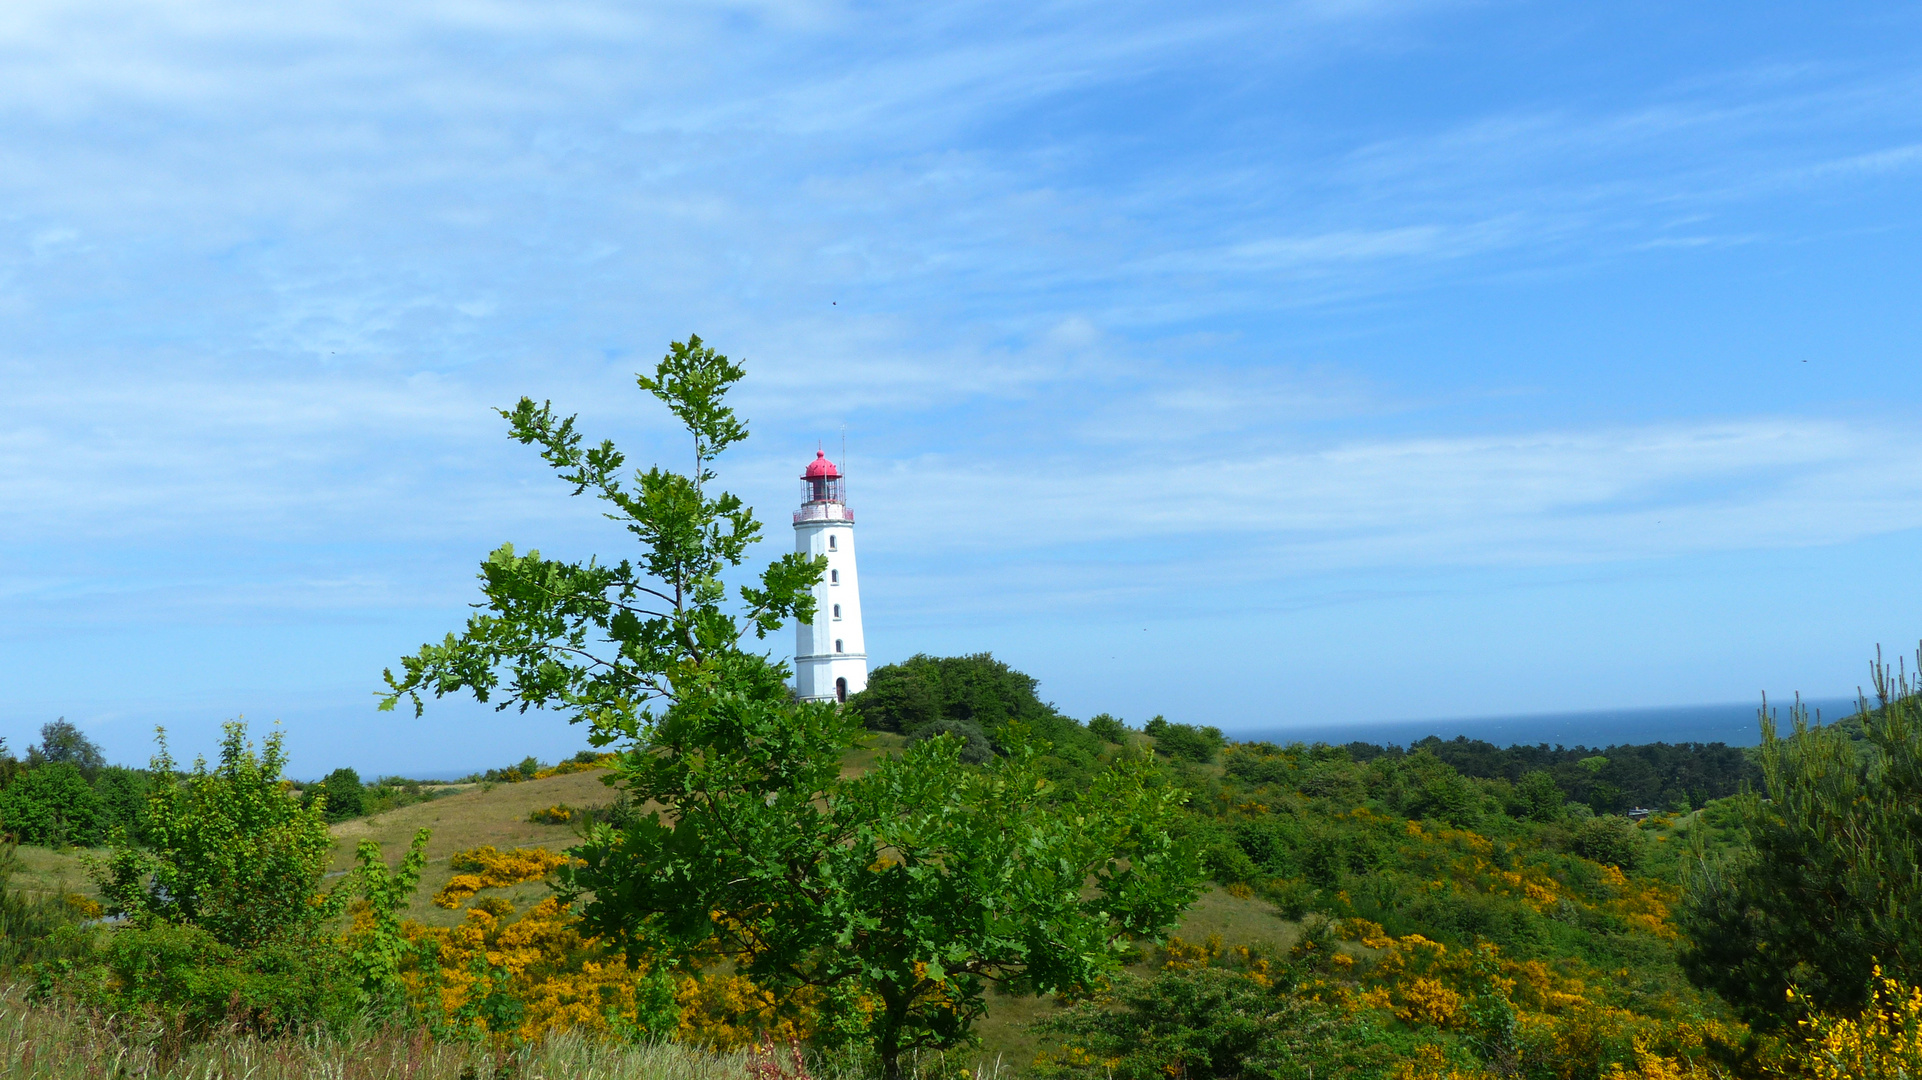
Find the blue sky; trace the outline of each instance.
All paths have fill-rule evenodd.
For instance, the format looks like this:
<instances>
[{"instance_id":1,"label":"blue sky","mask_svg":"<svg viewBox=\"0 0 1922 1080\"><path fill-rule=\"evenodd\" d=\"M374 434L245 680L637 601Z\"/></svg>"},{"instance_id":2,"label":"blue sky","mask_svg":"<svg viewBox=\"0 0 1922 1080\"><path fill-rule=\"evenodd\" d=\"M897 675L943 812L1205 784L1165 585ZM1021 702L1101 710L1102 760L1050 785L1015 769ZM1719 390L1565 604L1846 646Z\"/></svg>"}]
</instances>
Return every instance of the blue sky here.
<instances>
[{"instance_id":1,"label":"blue sky","mask_svg":"<svg viewBox=\"0 0 1922 1080\"><path fill-rule=\"evenodd\" d=\"M1034 675L1066 711L1261 727L1852 694L1877 643L1902 653L1921 635L1922 429L1922 10L1908 4L1118 3L738 4L12 0L0 22L0 733L18 750L54 715L76 720L121 760L144 759L157 723L188 753L211 746L221 720L283 721L299 774L349 763L367 772L464 770L581 745L565 721L441 702L422 721L371 711L381 668L464 619L477 559L504 540L562 555L618 554L623 536L507 439L491 407L545 397L648 462L684 450L631 377L691 330L750 366L740 403L756 434L723 465L782 549L799 467L846 428L874 661L988 649Z\"/></svg>"}]
</instances>

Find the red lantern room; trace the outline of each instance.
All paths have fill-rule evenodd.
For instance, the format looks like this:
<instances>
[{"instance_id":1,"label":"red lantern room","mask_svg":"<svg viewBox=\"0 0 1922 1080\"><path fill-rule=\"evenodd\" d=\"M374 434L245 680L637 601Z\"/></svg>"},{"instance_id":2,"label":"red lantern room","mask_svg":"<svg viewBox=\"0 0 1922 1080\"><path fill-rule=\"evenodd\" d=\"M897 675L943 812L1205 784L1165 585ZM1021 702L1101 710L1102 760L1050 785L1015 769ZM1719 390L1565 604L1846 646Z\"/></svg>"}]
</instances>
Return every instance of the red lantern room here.
<instances>
[{"instance_id":1,"label":"red lantern room","mask_svg":"<svg viewBox=\"0 0 1922 1080\"><path fill-rule=\"evenodd\" d=\"M831 503L844 504L843 479L833 462L825 458L825 451L817 450L817 458L808 465L802 477L804 484L803 492L804 500L809 503Z\"/></svg>"}]
</instances>

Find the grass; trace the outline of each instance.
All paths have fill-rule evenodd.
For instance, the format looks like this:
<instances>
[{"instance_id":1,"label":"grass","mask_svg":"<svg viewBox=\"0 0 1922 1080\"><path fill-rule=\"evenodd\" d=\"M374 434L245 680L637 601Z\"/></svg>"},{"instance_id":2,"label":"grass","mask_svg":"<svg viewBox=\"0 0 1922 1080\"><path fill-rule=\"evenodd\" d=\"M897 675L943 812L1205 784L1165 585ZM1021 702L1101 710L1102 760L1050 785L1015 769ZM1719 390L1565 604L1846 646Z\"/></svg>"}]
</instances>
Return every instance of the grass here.
<instances>
[{"instance_id":1,"label":"grass","mask_svg":"<svg viewBox=\"0 0 1922 1080\"><path fill-rule=\"evenodd\" d=\"M268 1039L229 1035L179 1047L141 1027L98 1023L97 1018L74 1009L28 1003L18 988L0 989L0 1080L54 1080L135 1077L151 1080L473 1080L513 1077L517 1080L747 1080L751 1054L713 1053L676 1045L616 1046L577 1036L561 1036L532 1047L497 1052L480 1045L432 1041L419 1032L374 1030L344 1035L320 1033Z\"/></svg>"},{"instance_id":2,"label":"grass","mask_svg":"<svg viewBox=\"0 0 1922 1080\"><path fill-rule=\"evenodd\" d=\"M355 846L365 838L380 844L387 863L396 864L419 828L432 830L421 885L405 916L429 925L446 926L459 922L461 914L432 906L429 898L453 875L448 860L454 852L489 844L504 849L520 846L536 846L558 851L578 841L573 825L534 824L526 819L533 811L564 803L577 808L613 802L617 793L602 782L608 771L597 769L518 783L486 784L427 801L339 823L330 829L338 841L331 870L338 873L353 867ZM497 892L522 910L549 893L545 885L530 883Z\"/></svg>"},{"instance_id":3,"label":"grass","mask_svg":"<svg viewBox=\"0 0 1922 1080\"><path fill-rule=\"evenodd\" d=\"M341 1034L317 1032L262 1039L230 1033L188 1045L171 1044L155 1030L122 1023L103 1023L99 1017L68 1007L29 1003L20 987L0 985L0 1080L91 1080L122 1077L158 1080L809 1080L863 1080L864 1071L829 1067L797 1068L786 1048L759 1054L748 1051L715 1052L672 1043L641 1045L612 1043L576 1034L555 1036L530 1046L502 1049L473 1043L435 1042L416 1030L373 1029ZM910 1080L945 1080L955 1075L957 1055L931 1054L907 1062ZM967 1056L978 1080L1001 1080L1004 1071L991 1059Z\"/></svg>"},{"instance_id":4,"label":"grass","mask_svg":"<svg viewBox=\"0 0 1922 1080\"><path fill-rule=\"evenodd\" d=\"M24 845L15 849L17 864L8 887L34 898L55 898L76 893L98 899L98 892L85 872L83 857L88 854L103 857L107 854L106 848L89 852L84 849L51 849Z\"/></svg>"}]
</instances>

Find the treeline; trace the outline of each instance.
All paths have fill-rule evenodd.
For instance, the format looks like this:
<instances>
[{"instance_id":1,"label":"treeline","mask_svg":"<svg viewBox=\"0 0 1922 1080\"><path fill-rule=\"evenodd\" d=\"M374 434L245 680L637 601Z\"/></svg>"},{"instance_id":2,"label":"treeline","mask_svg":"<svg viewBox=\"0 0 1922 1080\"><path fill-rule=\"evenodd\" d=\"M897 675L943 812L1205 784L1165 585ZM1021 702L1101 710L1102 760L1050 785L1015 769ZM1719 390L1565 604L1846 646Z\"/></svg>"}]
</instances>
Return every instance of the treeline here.
<instances>
[{"instance_id":1,"label":"treeline","mask_svg":"<svg viewBox=\"0 0 1922 1080\"><path fill-rule=\"evenodd\" d=\"M147 771L106 764L102 749L63 717L41 727L41 743L28 747L24 760L13 755L0 738L0 834L25 843L50 846L96 846L120 828L137 838L144 828L144 809L150 781Z\"/></svg>"},{"instance_id":2,"label":"treeline","mask_svg":"<svg viewBox=\"0 0 1922 1080\"><path fill-rule=\"evenodd\" d=\"M1218 727L1171 722L1157 715L1136 730L1104 712L1081 725L1038 696L1038 682L986 653L940 658L923 654L874 670L867 689L851 698L850 705L870 730L906 734L912 742L948 733L965 742L964 758L978 763L999 750L1009 725L1018 723L1053 746L1058 768L1069 771L1091 767L1103 744L1126 744L1134 733L1148 736L1162 757L1199 764L1216 762L1230 741ZM1404 747L1355 741L1335 749L1357 763L1426 753L1465 777L1520 784L1532 774L1544 774L1531 790L1551 782L1562 803L1577 803L1596 814L1621 814L1633 809L1687 811L1761 785L1762 776L1753 752L1719 743L1660 743L1599 748L1534 745L1498 746L1480 739L1428 737ZM1236 760L1240 768L1260 768L1250 763L1280 748L1251 742Z\"/></svg>"},{"instance_id":3,"label":"treeline","mask_svg":"<svg viewBox=\"0 0 1922 1080\"><path fill-rule=\"evenodd\" d=\"M1505 748L1460 736L1448 741L1432 735L1403 748L1358 742L1347 744L1346 751L1357 761L1425 752L1445 762L1465 776L1519 782L1530 773L1547 772L1567 800L1585 804L1598 814L1621 813L1635 807L1657 810L1685 811L1759 786L1763 776L1752 752L1719 743L1659 743L1601 748L1515 745Z\"/></svg>"}]
</instances>

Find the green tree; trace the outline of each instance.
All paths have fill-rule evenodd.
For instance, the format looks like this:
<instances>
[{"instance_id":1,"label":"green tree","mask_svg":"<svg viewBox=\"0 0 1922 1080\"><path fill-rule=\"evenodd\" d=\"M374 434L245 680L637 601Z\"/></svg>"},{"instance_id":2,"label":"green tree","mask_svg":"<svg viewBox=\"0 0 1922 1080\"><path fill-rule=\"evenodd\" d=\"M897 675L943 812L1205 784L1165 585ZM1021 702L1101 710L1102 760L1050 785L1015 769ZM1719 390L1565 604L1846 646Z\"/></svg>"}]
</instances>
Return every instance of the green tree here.
<instances>
[{"instance_id":1,"label":"green tree","mask_svg":"<svg viewBox=\"0 0 1922 1080\"><path fill-rule=\"evenodd\" d=\"M281 776L285 760L280 732L268 736L258 755L247 741L245 724L226 723L218 763L211 768L203 757L189 774L178 778L162 732L151 767L153 782L146 809L146 847L137 847L123 833L116 837L111 856L94 871L110 910L141 923L155 922L196 927L229 947L248 948L278 938L313 931L340 906L320 899L319 886L333 843L319 808L298 805Z\"/></svg>"},{"instance_id":2,"label":"green tree","mask_svg":"<svg viewBox=\"0 0 1922 1080\"><path fill-rule=\"evenodd\" d=\"M1855 743L1841 727L1812 728L1800 703L1791 711L1792 736L1779 739L1772 717L1763 709L1761 759L1768 799L1750 795L1739 803L1749 845L1729 866L1701 865L1680 914L1692 941L1681 957L1689 977L1729 1000L1753 1022L1766 1026L1785 1024L1793 1013L1786 991L1793 985L1808 1003L1828 1012L1853 1013L1868 999L1872 966L1879 961L1889 974L1912 984L1922 981L1922 701L1906 678L1892 675L1878 660L1872 671L1880 707L1863 706L1857 719L1866 741Z\"/></svg>"},{"instance_id":3,"label":"green tree","mask_svg":"<svg viewBox=\"0 0 1922 1080\"><path fill-rule=\"evenodd\" d=\"M1566 817L1566 798L1550 773L1542 769L1525 773L1514 786L1514 813L1520 818L1540 822L1554 822Z\"/></svg>"},{"instance_id":4,"label":"green tree","mask_svg":"<svg viewBox=\"0 0 1922 1080\"><path fill-rule=\"evenodd\" d=\"M91 846L100 842L101 810L100 803L77 765L64 761L28 768L0 792L0 832L29 844Z\"/></svg>"},{"instance_id":5,"label":"green tree","mask_svg":"<svg viewBox=\"0 0 1922 1080\"><path fill-rule=\"evenodd\" d=\"M1118 744L1126 744L1128 737L1128 730L1123 722L1109 714L1104 712L1090 718L1086 725L1090 733L1106 742Z\"/></svg>"},{"instance_id":6,"label":"green tree","mask_svg":"<svg viewBox=\"0 0 1922 1080\"><path fill-rule=\"evenodd\" d=\"M342 767L331 772L313 789L313 793L324 799L324 817L329 822L336 822L359 816L364 812L365 786L355 770L349 767Z\"/></svg>"},{"instance_id":7,"label":"green tree","mask_svg":"<svg viewBox=\"0 0 1922 1080\"><path fill-rule=\"evenodd\" d=\"M40 745L29 748L29 763L33 765L44 763L62 763L74 765L89 781L106 765L104 753L98 745L88 738L73 724L62 717L43 725L41 729L42 740Z\"/></svg>"},{"instance_id":8,"label":"green tree","mask_svg":"<svg viewBox=\"0 0 1922 1080\"><path fill-rule=\"evenodd\" d=\"M149 785L148 777L141 771L119 766L106 766L93 778L92 789L101 807L102 836L112 836L116 830L123 830L137 842L143 838L145 803Z\"/></svg>"},{"instance_id":9,"label":"green tree","mask_svg":"<svg viewBox=\"0 0 1922 1080\"><path fill-rule=\"evenodd\" d=\"M1158 751L1172 758L1205 764L1211 762L1226 744L1225 736L1218 728L1211 726L1199 727L1192 725L1168 722L1157 716L1161 722L1151 734L1155 738Z\"/></svg>"},{"instance_id":10,"label":"green tree","mask_svg":"<svg viewBox=\"0 0 1922 1080\"><path fill-rule=\"evenodd\" d=\"M626 479L623 455L607 442L585 449L573 423L526 399L504 414L516 439L535 446L577 494L592 490L644 547L637 562L558 562L503 546L482 565L484 603L461 634L404 659L381 706L464 690L506 706L557 708L590 725L593 745L621 744L614 773L632 804L658 803L663 810L595 829L575 853L585 864L567 877L590 928L641 951L696 962L722 954L788 1001L801 989L834 1003L864 992L883 1002L866 1031L892 1080L907 1049L958 1043L980 1012L983 982L999 979L1042 990L1080 990L1114 964L1127 934L1158 935L1193 895L1194 864L1170 837L1179 799L1145 758L1128 758L1076 794L1057 791L1037 770L1039 747L1009 728L1005 755L978 772L961 763L962 742L950 736L925 740L859 778L842 778L842 756L863 734L853 709L793 700L784 667L749 646L793 618L808 619L824 562L786 554L736 591L741 605L732 609L722 577L740 565L761 528L737 496L712 492L714 458L748 432L723 399L743 369L690 337L637 382L679 418L693 438L694 471L685 476L655 467Z\"/></svg>"},{"instance_id":11,"label":"green tree","mask_svg":"<svg viewBox=\"0 0 1922 1080\"><path fill-rule=\"evenodd\" d=\"M1052 760L1045 762L1054 778L1082 774L1093 767L1101 740L1038 696L1038 680L985 653L953 657L935 657L924 654L874 670L866 689L850 699L849 705L869 730L896 732L912 737L949 731L971 744L998 747L1008 726L1019 725L1032 737L1050 743Z\"/></svg>"}]
</instances>

